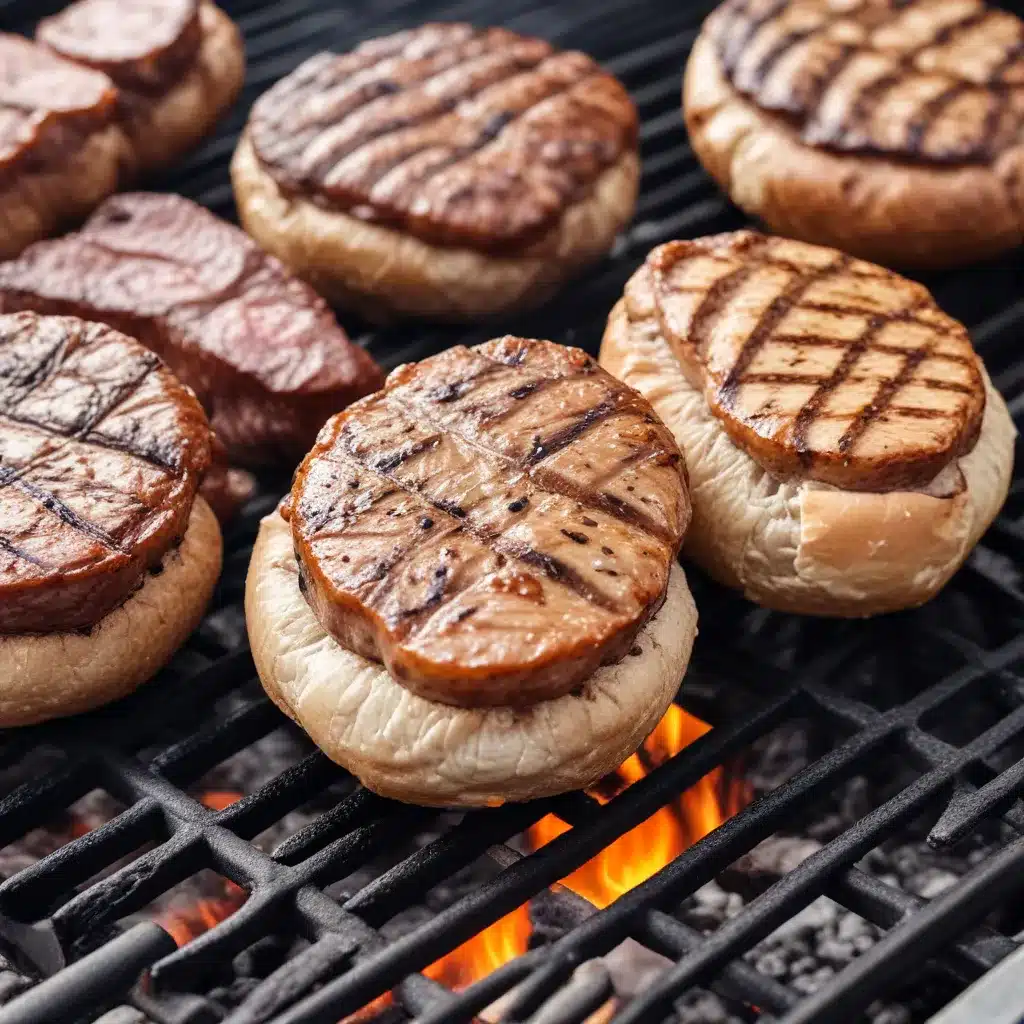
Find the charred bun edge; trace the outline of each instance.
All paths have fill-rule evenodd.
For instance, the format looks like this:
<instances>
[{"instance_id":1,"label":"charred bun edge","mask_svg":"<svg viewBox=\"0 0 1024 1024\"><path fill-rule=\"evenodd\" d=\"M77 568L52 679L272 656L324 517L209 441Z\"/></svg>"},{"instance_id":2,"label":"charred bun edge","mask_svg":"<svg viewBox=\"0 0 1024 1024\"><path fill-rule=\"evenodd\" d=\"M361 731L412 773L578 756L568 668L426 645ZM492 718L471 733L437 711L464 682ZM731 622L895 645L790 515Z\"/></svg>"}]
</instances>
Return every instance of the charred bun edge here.
<instances>
[{"instance_id":1,"label":"charred bun edge","mask_svg":"<svg viewBox=\"0 0 1024 1024\"><path fill-rule=\"evenodd\" d=\"M804 144L783 118L760 109L734 89L725 76L706 28L694 45L684 77L683 110L690 141L701 164L738 206L767 224L775 233L833 247L884 265L933 268L961 265L999 254L1024 242L1024 145L1010 148L991 165L916 166L888 159L847 153L837 154Z\"/></svg>"},{"instance_id":2,"label":"charred bun edge","mask_svg":"<svg viewBox=\"0 0 1024 1024\"><path fill-rule=\"evenodd\" d=\"M202 619L221 570L222 542L217 520L204 499L196 497L181 546L165 553L159 573L149 573L141 587L121 606L109 613L87 632L70 632L38 635L18 634L0 636L0 727L26 725L83 712L129 694L155 674L168 661Z\"/></svg>"},{"instance_id":3,"label":"charred bun edge","mask_svg":"<svg viewBox=\"0 0 1024 1024\"><path fill-rule=\"evenodd\" d=\"M1001 508L1010 485L1016 431L1004 402L985 373L986 405L980 436L973 450L957 461L967 486L946 498L915 491L868 493L847 491L807 481L779 483L732 442L700 393L687 381L668 343L661 336L655 321L631 321L621 300L611 312L600 353L601 365L644 395L675 435L683 451L689 472L693 517L683 550L720 582L742 591L750 600L775 610L836 617L861 617L918 606L936 594L961 565Z\"/></svg>"},{"instance_id":4,"label":"charred bun edge","mask_svg":"<svg viewBox=\"0 0 1024 1024\"><path fill-rule=\"evenodd\" d=\"M433 246L409 234L322 207L307 198L286 196L260 162L244 133L232 160L231 173L241 224L254 239L334 304L353 309L376 323L414 315L457 323L540 305L581 269L605 255L634 213L641 165L635 152L625 153L599 176L586 198L568 208L554 231L520 255L498 257L466 248Z\"/></svg>"},{"instance_id":5,"label":"charred bun edge","mask_svg":"<svg viewBox=\"0 0 1024 1024\"><path fill-rule=\"evenodd\" d=\"M673 565L664 606L637 637L634 652L618 663L601 668L575 693L524 708L465 709L428 700L406 690L381 666L346 650L325 632L299 590L290 528L276 511L262 520L247 578L245 604L247 626L256 669L270 698L304 729L325 754L357 776L366 787L383 796L429 806L475 807L527 800L586 787L617 767L655 727L677 692L696 636L696 610L681 567Z\"/></svg>"},{"instance_id":6,"label":"charred bun edge","mask_svg":"<svg viewBox=\"0 0 1024 1024\"><path fill-rule=\"evenodd\" d=\"M221 116L237 97L245 79L245 56L244 45L238 28L225 13L208 0L202 0L199 13L202 36L198 52L179 82L125 125L137 173L165 167L190 150L211 132Z\"/></svg>"}]
</instances>

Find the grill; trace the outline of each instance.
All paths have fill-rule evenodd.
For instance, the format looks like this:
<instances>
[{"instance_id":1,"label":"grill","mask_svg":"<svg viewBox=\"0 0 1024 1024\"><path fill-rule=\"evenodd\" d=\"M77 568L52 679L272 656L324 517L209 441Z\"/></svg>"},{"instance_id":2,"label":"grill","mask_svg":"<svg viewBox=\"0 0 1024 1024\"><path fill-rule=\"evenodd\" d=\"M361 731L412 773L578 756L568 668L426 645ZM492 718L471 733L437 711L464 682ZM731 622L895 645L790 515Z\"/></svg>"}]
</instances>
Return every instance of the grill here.
<instances>
[{"instance_id":1,"label":"grill","mask_svg":"<svg viewBox=\"0 0 1024 1024\"><path fill-rule=\"evenodd\" d=\"M583 1022L609 999L612 981L597 959L631 938L672 963L616 1012L620 1024L671 1020L676 999L695 986L721 992L744 1020L848 1023L926 964L941 993L935 1024L1024 1021L1024 919L1005 912L1024 887L1024 480L1018 475L1002 516L947 591L922 610L864 623L812 622L757 610L690 572L701 613L701 637L679 701L715 728L607 804L583 794L452 817L395 804L345 783L346 773L313 751L222 811L205 808L189 791L206 772L284 725L261 691L245 644L241 600L248 557L259 521L288 483L271 479L227 531L225 569L211 613L161 679L116 706L81 718L0 736L0 771L44 757L46 767L0 799L0 845L11 844L96 788L124 806L112 819L17 872L0 885L0 934L11 957L0 961L0 1003L0 1024L91 1021L115 1007L133 1007L157 1023L333 1024L391 989L393 1020L468 1022L505 993L505 1021ZM387 367L507 331L596 349L607 312L648 248L664 240L739 227L744 218L717 193L692 156L678 113L680 73L705 7L652 0L598 0L588 5L527 0L387 0L372 5L236 0L223 4L245 31L250 69L244 100L215 137L174 173L150 185L191 196L227 218L234 215L226 165L252 100L309 54L433 18L497 22L590 52L627 83L642 113L643 183L637 218L612 255L540 312L485 328L454 330L415 326L370 333L346 316L343 321ZM728 765L785 723L799 720L817 740L811 761L603 911L556 883L718 766ZM884 799L706 935L682 921L673 908L768 837L806 821L841 783L882 763L903 766ZM944 309L966 322L1018 424L1024 416L1024 363L1017 351L1024 318L1021 253L999 261L927 279ZM883 929L879 941L809 996L764 973L744 953L824 895ZM525 954L459 993L417 972L533 897L552 903L567 927L553 943ZM999 840L953 886L931 899L919 897L857 866L868 855L923 822L931 847L950 850L995 827ZM249 892L238 911L182 948L156 922L122 923L173 886L208 867ZM270 934L301 937L306 943L226 1011L210 996L211 974ZM389 939L386 923L425 892L483 856L493 867L489 878L397 938ZM341 900L324 891L419 829L432 838L398 863ZM267 853L251 840L333 785L343 797ZM524 855L509 841L551 811L572 827L535 853ZM3 28L25 31L56 2L0 2Z\"/></svg>"}]
</instances>

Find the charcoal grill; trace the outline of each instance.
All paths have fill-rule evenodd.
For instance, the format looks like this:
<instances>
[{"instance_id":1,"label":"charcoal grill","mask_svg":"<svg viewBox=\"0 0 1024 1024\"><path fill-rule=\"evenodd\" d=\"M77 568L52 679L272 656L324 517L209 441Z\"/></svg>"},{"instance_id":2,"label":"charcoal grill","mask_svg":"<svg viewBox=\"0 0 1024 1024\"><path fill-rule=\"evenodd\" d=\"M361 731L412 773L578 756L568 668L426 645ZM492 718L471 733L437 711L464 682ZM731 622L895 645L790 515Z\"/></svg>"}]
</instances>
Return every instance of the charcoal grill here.
<instances>
[{"instance_id":1,"label":"charcoal grill","mask_svg":"<svg viewBox=\"0 0 1024 1024\"><path fill-rule=\"evenodd\" d=\"M507 1021L581 1022L608 999L611 984L603 970L573 971L630 938L670 958L673 964L616 1014L621 1024L671 1019L674 998L697 985L723 992L752 1019L800 1024L850 1021L929 960L954 996L934 1024L1024 1021L1024 936L992 923L991 912L1019 901L1024 877L1024 475L1017 473L1005 510L967 566L935 601L921 610L867 623L810 622L762 612L692 574L702 618L694 665L678 700L715 725L709 733L604 806L584 794L472 813L344 901L323 890L436 816L356 789L268 854L250 840L346 773L314 752L229 808L210 811L186 792L209 769L283 724L259 689L240 625L244 574L258 522L287 482L270 480L227 533L225 570L210 614L162 679L114 707L68 722L9 733L0 737L0 770L46 749L57 764L0 799L0 844L12 843L94 788L104 788L126 807L122 813L0 884L0 933L19 963L0 963L0 992L18 990L26 970L44 978L0 1009L0 1024L91 1021L113 1006L138 1005L157 1023L333 1024L391 989L396 1019L465 1022L505 993ZM227 162L253 99L309 54L433 18L498 23L589 51L628 85L642 113L643 185L636 220L609 257L542 311L491 327L454 330L415 326L372 333L344 320L386 367L507 331L545 337L596 351L605 316L636 265L654 243L741 226L744 218L720 196L693 158L678 113L680 73L706 7L667 1L392 0L366 5L314 0L221 0L245 32L250 68L244 100L214 138L176 171L151 185L189 195L224 216L234 217ZM727 821L646 882L599 912L556 883L707 773L794 717L831 738L807 767ZM705 936L680 922L671 909L768 836L806 817L817 800L882 756L906 764L909 778L875 808ZM1024 361L1018 351L1024 324L1024 254L927 279L943 308L967 323L1019 426L1024 415ZM823 894L887 930L882 939L814 994L806 997L756 970L741 954ZM575 925L543 951L533 950L458 994L416 972L540 892ZM858 869L857 861L925 816L935 848L950 847L997 820L1009 837L946 892L927 901ZM181 949L157 923L118 923L201 868L211 868L249 891L242 909ZM227 1018L208 995L209 973L271 932L305 937L305 950L271 973ZM418 895L483 855L496 862L494 877L393 942L383 938L381 927ZM520 855L508 840L551 811L572 827L537 853ZM58 2L8 0L0 3L2 28L23 31ZM151 848L97 882L96 873L148 843ZM978 721L964 712L977 702L989 709Z\"/></svg>"}]
</instances>

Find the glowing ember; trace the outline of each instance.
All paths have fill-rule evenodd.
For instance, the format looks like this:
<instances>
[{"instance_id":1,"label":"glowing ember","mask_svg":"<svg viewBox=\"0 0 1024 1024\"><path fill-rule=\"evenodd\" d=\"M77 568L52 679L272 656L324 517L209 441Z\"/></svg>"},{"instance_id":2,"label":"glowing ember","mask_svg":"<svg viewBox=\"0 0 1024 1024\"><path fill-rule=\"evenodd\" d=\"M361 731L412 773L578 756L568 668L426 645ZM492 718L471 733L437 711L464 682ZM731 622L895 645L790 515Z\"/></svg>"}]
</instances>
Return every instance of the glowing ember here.
<instances>
[{"instance_id":1,"label":"glowing ember","mask_svg":"<svg viewBox=\"0 0 1024 1024\"><path fill-rule=\"evenodd\" d=\"M247 894L245 890L226 879L221 879L223 886L223 894L215 898L199 899L184 905L173 906L157 917L156 921L172 936L179 947L209 930L236 911L245 901ZM199 797L199 801L212 810L221 810L240 799L241 793L230 791L207 791Z\"/></svg>"},{"instance_id":2,"label":"glowing ember","mask_svg":"<svg viewBox=\"0 0 1024 1024\"><path fill-rule=\"evenodd\" d=\"M526 951L532 928L527 908L525 904L470 939L465 943L429 966L422 973L454 990L463 989L478 979L488 975L501 966Z\"/></svg>"}]
</instances>

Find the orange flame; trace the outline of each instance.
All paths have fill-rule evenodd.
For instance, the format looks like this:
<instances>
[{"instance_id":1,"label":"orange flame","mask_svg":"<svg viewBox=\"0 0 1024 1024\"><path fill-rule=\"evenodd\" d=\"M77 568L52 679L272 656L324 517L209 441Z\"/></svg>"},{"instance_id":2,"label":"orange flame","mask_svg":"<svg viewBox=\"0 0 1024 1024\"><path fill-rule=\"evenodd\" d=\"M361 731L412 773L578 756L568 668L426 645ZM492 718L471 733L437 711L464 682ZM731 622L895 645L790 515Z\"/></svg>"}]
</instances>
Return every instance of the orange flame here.
<instances>
[{"instance_id":1,"label":"orange flame","mask_svg":"<svg viewBox=\"0 0 1024 1024\"><path fill-rule=\"evenodd\" d=\"M232 914L246 901L247 892L231 881L223 879L223 895L217 898L201 899L187 906L170 908L157 918L157 922L172 936L179 947L207 931ZM243 794L232 791L206 791L198 798L203 805L213 810L221 810L239 800Z\"/></svg>"},{"instance_id":2,"label":"orange flame","mask_svg":"<svg viewBox=\"0 0 1024 1024\"><path fill-rule=\"evenodd\" d=\"M643 882L749 802L749 791L744 782L726 782L721 767L709 773L667 806L617 840L564 879L562 883L601 909L635 886ZM424 973L454 989L464 988L527 950L531 929L527 905L523 905L430 966ZM603 804L709 731L710 726L673 704L637 753L626 760L614 774L601 781L590 794ZM534 851L568 830L569 826L550 814L527 831L528 844Z\"/></svg>"}]
</instances>

